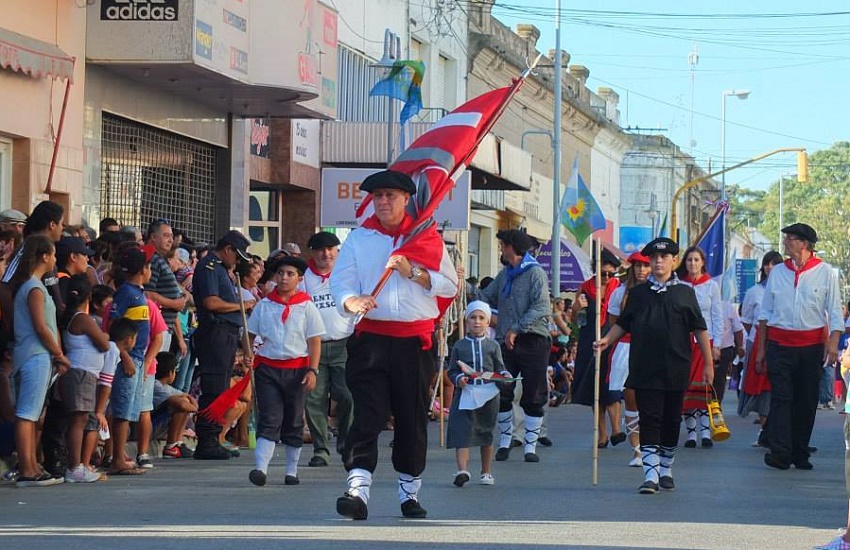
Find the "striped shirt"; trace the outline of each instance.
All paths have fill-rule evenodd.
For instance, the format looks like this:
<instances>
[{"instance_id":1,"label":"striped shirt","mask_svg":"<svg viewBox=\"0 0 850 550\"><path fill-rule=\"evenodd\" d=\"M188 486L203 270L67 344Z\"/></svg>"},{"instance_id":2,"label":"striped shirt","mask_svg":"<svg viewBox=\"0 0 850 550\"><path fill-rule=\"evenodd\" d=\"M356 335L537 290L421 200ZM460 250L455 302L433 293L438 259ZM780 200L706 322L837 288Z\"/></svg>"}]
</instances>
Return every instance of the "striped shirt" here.
<instances>
[{"instance_id":1,"label":"striped shirt","mask_svg":"<svg viewBox=\"0 0 850 550\"><path fill-rule=\"evenodd\" d=\"M151 277L149 281L145 286L145 291L154 292L170 299L177 299L181 297L183 293L179 284L167 261L157 252L151 259ZM178 311L169 308L161 307L161 312L169 329L173 330Z\"/></svg>"}]
</instances>

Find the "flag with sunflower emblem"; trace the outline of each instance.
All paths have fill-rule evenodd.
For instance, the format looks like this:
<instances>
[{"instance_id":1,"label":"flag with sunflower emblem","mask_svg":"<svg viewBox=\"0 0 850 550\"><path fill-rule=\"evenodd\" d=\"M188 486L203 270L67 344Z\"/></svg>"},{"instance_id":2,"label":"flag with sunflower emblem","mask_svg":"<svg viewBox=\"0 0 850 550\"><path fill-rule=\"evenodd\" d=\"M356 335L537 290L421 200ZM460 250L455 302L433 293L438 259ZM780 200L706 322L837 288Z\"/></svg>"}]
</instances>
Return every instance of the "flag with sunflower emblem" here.
<instances>
[{"instance_id":1,"label":"flag with sunflower emblem","mask_svg":"<svg viewBox=\"0 0 850 550\"><path fill-rule=\"evenodd\" d=\"M575 157L570 178L561 203L561 222L568 231L573 234L580 246L593 232L606 228L606 218L578 172L578 156Z\"/></svg>"}]
</instances>

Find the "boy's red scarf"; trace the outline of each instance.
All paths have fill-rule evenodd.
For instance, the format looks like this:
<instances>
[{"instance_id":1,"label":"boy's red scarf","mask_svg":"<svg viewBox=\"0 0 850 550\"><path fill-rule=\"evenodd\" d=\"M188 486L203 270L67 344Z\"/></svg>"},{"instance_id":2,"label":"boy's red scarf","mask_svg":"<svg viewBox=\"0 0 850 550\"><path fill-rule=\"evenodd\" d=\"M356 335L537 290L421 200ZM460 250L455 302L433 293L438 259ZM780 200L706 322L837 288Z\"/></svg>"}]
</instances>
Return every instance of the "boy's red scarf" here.
<instances>
[{"instance_id":1,"label":"boy's red scarf","mask_svg":"<svg viewBox=\"0 0 850 550\"><path fill-rule=\"evenodd\" d=\"M225 413L234 406L251 381L251 376L247 373L240 381L222 393L207 407L199 412L201 416L212 422L223 426L225 423ZM275 290L265 297L273 302L283 305L284 309L281 318L281 323L286 323L291 310L291 306L307 302L311 300L310 296L306 293L302 291L298 291L287 300L281 297ZM251 368L256 368L258 362L255 360Z\"/></svg>"}]
</instances>

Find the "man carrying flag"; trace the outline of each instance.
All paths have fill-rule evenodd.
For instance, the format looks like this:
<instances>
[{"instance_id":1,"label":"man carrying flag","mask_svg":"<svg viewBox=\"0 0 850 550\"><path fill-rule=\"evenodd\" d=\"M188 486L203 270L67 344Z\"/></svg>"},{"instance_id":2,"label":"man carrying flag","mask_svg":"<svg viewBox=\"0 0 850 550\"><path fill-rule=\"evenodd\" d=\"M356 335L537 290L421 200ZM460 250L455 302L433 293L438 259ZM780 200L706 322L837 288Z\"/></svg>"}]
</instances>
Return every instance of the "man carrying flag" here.
<instances>
[{"instance_id":1,"label":"man carrying flag","mask_svg":"<svg viewBox=\"0 0 850 550\"><path fill-rule=\"evenodd\" d=\"M427 513L419 502L420 476L425 467L427 444L427 416L429 384L433 373L432 336L439 313L438 298L452 299L458 290L457 275L435 226L431 224L415 235L416 246L405 247L400 240L405 237L408 243L417 224L405 209L417 189L411 177L401 172L387 170L368 176L359 188L369 194L376 213L349 235L342 247L330 281L330 289L338 308L347 316L363 315L347 345L346 381L354 404L353 420L343 455L348 473L348 491L337 500L337 513L353 519L366 519L371 479L378 460L377 439L391 414L395 420L394 444L392 454L393 467L399 474L398 491L404 517L423 518ZM381 278L385 269L393 270L380 295L369 294Z\"/></svg>"}]
</instances>

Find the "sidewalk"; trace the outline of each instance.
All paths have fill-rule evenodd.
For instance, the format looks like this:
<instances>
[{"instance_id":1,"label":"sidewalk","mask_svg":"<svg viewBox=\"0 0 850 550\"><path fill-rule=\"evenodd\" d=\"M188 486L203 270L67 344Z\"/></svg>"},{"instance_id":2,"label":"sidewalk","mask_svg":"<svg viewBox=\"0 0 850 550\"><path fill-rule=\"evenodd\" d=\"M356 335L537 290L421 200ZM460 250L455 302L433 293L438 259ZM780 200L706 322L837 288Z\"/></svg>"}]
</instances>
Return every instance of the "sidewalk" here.
<instances>
[{"instance_id":1,"label":"sidewalk","mask_svg":"<svg viewBox=\"0 0 850 550\"><path fill-rule=\"evenodd\" d=\"M381 454L366 522L352 522L337 517L333 504L345 487L345 473L336 456L328 468L307 468L311 450L305 447L300 467L301 486L283 486L283 452L281 446L272 463L268 487L253 487L246 478L253 465L252 452L227 462L155 461L156 468L142 477L115 477L89 486L69 485L40 489L20 489L0 484L0 547L91 549L93 541L100 547L129 549L172 548L276 548L297 543L299 550L334 548L361 549L419 548L423 549L490 548L498 549L535 548L807 549L832 539L846 520L847 498L844 494L842 416L833 411L819 411L812 443L820 448L812 458L813 472L771 470L762 464L762 450L751 447L758 427L751 420L727 415L733 438L710 449L681 449L674 469L678 491L651 495L638 495L642 471L625 466L631 454L627 444L599 450L599 484L592 487L591 416L589 407L569 406L551 410L549 435L556 445L539 449L541 463L523 463L521 449L514 449L509 461L494 463L495 486L485 487L472 482L459 489L451 484L455 468L452 451L438 448L438 422L430 423L431 444L421 501L430 514L426 520L401 520L390 456L390 431L380 436ZM470 471L476 474L479 462L474 452ZM725 404L728 411L734 411L734 395Z\"/></svg>"}]
</instances>

